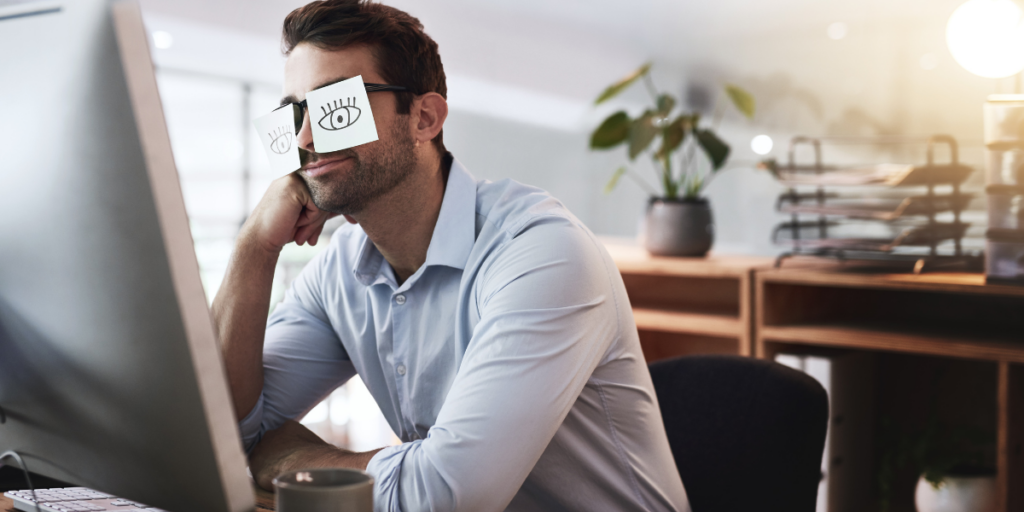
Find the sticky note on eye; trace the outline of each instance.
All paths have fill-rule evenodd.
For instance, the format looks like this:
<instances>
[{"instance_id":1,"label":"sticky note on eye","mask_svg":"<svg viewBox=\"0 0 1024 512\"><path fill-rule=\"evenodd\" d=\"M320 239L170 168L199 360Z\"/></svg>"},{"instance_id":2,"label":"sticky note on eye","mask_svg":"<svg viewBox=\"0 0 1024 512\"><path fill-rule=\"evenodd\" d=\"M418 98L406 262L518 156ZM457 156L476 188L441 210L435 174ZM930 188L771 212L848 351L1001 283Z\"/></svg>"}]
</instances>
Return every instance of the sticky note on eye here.
<instances>
[{"instance_id":1,"label":"sticky note on eye","mask_svg":"<svg viewBox=\"0 0 1024 512\"><path fill-rule=\"evenodd\" d=\"M301 165L297 141L295 135L295 123L298 107L292 103L276 110L269 114L253 120L255 127L260 137L260 141L267 155L273 175L282 176L299 169Z\"/></svg>"},{"instance_id":2,"label":"sticky note on eye","mask_svg":"<svg viewBox=\"0 0 1024 512\"><path fill-rule=\"evenodd\" d=\"M326 153L345 149L378 140L375 124L362 78L358 76L309 92L306 95L314 146L317 153Z\"/></svg>"}]
</instances>

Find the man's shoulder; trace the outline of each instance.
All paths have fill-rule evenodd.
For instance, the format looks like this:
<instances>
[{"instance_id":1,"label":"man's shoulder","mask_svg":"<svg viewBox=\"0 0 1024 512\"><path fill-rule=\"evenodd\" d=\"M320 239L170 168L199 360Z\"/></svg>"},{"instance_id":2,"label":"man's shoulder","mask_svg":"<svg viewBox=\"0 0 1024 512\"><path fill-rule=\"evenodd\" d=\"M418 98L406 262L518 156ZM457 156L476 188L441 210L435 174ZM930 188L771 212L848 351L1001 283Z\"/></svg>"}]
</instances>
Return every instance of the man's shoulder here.
<instances>
[{"instance_id":1,"label":"man's shoulder","mask_svg":"<svg viewBox=\"0 0 1024 512\"><path fill-rule=\"evenodd\" d=\"M541 267L557 262L569 260L602 272L605 268L605 251L593 234L563 203L544 190L507 179L495 182L481 181L477 183L477 238L474 253L476 263L484 269L525 268Z\"/></svg>"},{"instance_id":2,"label":"man's shoulder","mask_svg":"<svg viewBox=\"0 0 1024 512\"><path fill-rule=\"evenodd\" d=\"M561 202L543 189L523 184L511 179L505 179L494 182L483 180L477 182L476 212L477 216L477 232L478 236L489 230L510 237L516 237L524 231L545 221L555 221L567 228L582 225Z\"/></svg>"}]
</instances>

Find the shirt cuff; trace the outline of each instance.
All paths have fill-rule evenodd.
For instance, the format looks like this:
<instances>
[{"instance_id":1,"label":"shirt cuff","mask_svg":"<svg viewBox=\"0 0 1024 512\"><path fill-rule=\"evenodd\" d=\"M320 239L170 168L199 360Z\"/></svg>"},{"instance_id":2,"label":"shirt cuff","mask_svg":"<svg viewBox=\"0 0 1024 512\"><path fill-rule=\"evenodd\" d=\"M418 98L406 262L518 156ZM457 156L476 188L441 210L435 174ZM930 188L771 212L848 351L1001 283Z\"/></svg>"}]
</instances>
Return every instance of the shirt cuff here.
<instances>
[{"instance_id":1,"label":"shirt cuff","mask_svg":"<svg viewBox=\"0 0 1024 512\"><path fill-rule=\"evenodd\" d=\"M366 472L375 478L374 501L374 512L401 512L400 493L400 481L402 464L407 452L421 445L421 441L415 441L385 448L375 454L367 464Z\"/></svg>"},{"instance_id":2,"label":"shirt cuff","mask_svg":"<svg viewBox=\"0 0 1024 512\"><path fill-rule=\"evenodd\" d=\"M261 394L253 408L246 417L239 422L239 428L243 446L247 455L248 455L260 440L263 433L262 428L262 424L264 404L264 396Z\"/></svg>"}]
</instances>

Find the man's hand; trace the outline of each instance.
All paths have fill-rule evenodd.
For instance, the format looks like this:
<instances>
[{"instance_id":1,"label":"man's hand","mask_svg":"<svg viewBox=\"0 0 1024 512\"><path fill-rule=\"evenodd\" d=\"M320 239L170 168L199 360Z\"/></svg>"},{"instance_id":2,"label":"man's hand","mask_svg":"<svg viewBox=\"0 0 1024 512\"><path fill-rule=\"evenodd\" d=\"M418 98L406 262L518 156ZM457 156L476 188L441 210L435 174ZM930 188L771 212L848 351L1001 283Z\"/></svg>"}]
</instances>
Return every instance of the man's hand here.
<instances>
[{"instance_id":1,"label":"man's hand","mask_svg":"<svg viewBox=\"0 0 1024 512\"><path fill-rule=\"evenodd\" d=\"M275 267L282 248L290 242L316 244L325 223L332 215L317 208L305 183L297 174L293 173L273 182L241 230L224 279L212 305L211 311L222 349L236 417L242 419L251 411L259 399L263 385L262 353Z\"/></svg>"},{"instance_id":2,"label":"man's hand","mask_svg":"<svg viewBox=\"0 0 1024 512\"><path fill-rule=\"evenodd\" d=\"M293 241L300 245L309 242L312 246L317 243L325 222L335 215L321 210L314 204L311 194L304 181L295 173L291 173L273 182L243 226L240 238L245 237L248 242L255 243L264 249L274 253L278 252L287 244Z\"/></svg>"},{"instance_id":3,"label":"man's hand","mask_svg":"<svg viewBox=\"0 0 1024 512\"><path fill-rule=\"evenodd\" d=\"M273 479L286 472L303 469L345 467L365 470L370 460L379 450L359 453L343 450L325 442L297 421L288 421L278 429L266 432L263 438L250 455L250 469L258 485L265 490L273 490Z\"/></svg>"}]
</instances>

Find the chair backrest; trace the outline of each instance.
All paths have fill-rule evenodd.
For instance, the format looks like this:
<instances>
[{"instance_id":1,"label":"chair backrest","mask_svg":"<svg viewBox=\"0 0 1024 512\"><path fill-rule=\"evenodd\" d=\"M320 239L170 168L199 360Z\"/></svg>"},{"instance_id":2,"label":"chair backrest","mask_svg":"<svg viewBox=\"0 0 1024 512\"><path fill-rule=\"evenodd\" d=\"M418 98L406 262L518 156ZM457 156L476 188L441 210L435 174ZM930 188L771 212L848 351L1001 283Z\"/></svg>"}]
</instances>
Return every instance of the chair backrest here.
<instances>
[{"instance_id":1,"label":"chair backrest","mask_svg":"<svg viewBox=\"0 0 1024 512\"><path fill-rule=\"evenodd\" d=\"M685 357L655 362L649 366L672 451L694 512L759 511L811 512L815 510L828 417L828 397L822 386L810 376L774 362L736 356L707 355Z\"/></svg>"}]
</instances>

